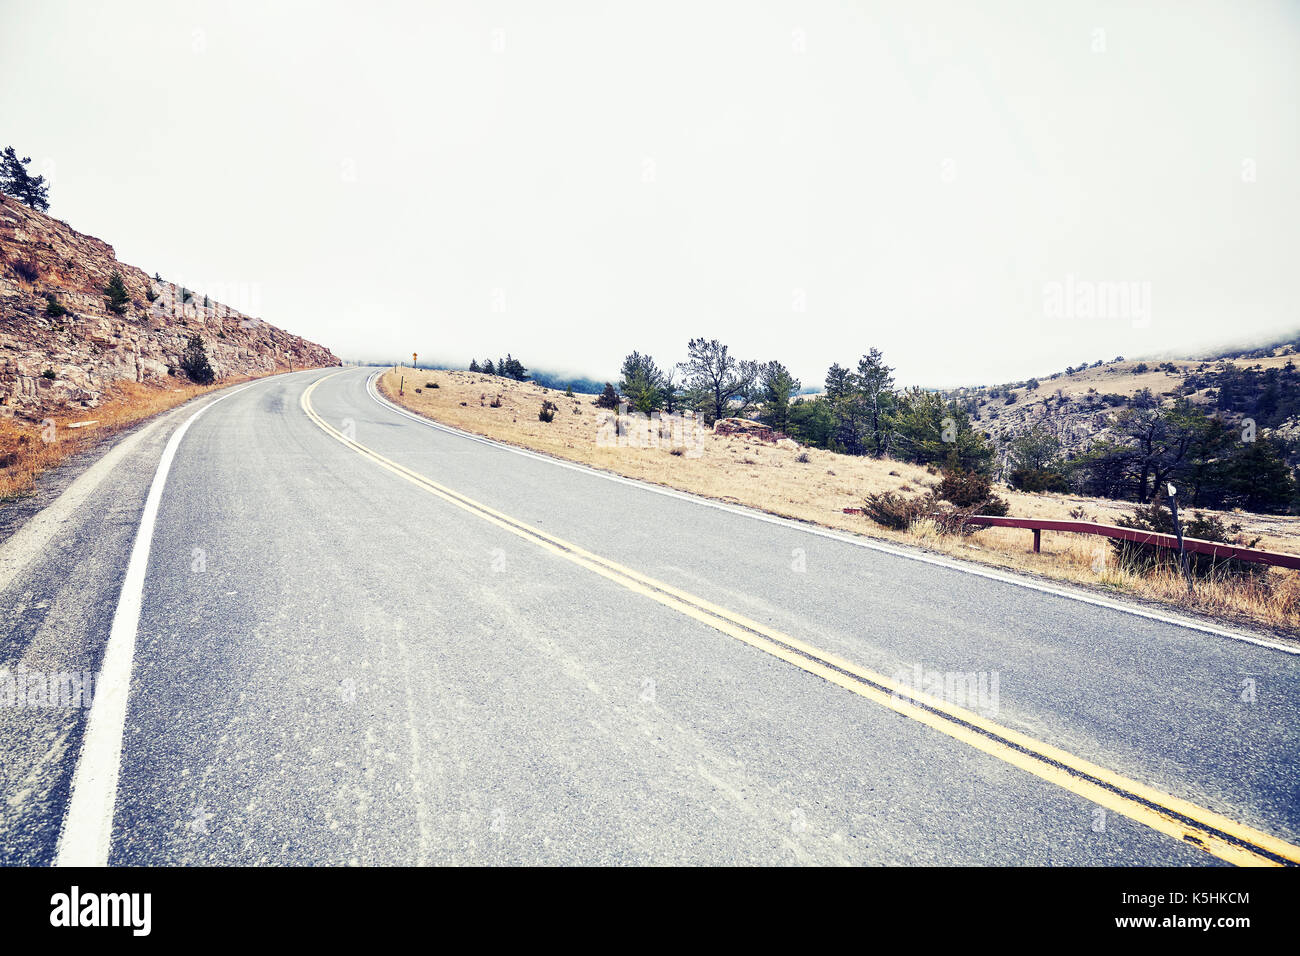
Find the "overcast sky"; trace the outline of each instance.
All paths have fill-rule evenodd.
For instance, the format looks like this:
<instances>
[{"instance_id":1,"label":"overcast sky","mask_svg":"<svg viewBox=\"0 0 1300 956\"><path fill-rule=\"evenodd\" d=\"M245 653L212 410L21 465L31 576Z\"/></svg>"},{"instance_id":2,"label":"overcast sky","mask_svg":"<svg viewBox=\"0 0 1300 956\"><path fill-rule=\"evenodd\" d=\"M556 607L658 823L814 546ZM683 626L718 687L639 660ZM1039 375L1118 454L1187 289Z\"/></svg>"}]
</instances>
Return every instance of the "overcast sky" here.
<instances>
[{"instance_id":1,"label":"overcast sky","mask_svg":"<svg viewBox=\"0 0 1300 956\"><path fill-rule=\"evenodd\" d=\"M115 245L119 259L223 297L349 358L429 357L457 363L511 352L532 367L610 377L634 347L671 365L694 334L723 339L742 357L783 360L807 386L876 345L906 384L996 383L1121 354L1131 357L1268 335L1300 327L1296 290L1300 173L1300 3L708 2L204 3L0 2L0 145L12 144L52 180L50 213Z\"/></svg>"}]
</instances>

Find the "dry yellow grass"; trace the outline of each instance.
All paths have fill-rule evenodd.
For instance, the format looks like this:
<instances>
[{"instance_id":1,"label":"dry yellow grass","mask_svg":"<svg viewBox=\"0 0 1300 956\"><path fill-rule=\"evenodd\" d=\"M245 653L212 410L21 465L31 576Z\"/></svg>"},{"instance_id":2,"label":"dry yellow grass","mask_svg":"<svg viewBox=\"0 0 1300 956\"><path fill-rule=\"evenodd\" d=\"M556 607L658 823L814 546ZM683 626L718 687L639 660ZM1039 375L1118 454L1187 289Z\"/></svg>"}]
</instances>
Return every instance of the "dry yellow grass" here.
<instances>
[{"instance_id":1,"label":"dry yellow grass","mask_svg":"<svg viewBox=\"0 0 1300 956\"><path fill-rule=\"evenodd\" d=\"M890 491L922 494L939 479L924 468L902 462L840 455L824 450L776 445L734 436L705 435L697 455L672 453L671 447L610 447L600 442L600 416L592 395L565 393L476 373L399 369L381 375L382 392L410 409L455 427L634 478L865 536L922 547L952 556L1173 605L1226 621L1300 633L1300 572L1272 570L1270 587L1226 581L1200 582L1193 596L1175 574L1136 575L1117 568L1104 538L1044 532L1041 554L1034 554L1029 531L991 528L966 538L942 536L925 523L908 532L892 532L859 515L844 514L844 508L860 508L866 494ZM1069 519L1080 508L1088 519L1108 523L1133 509L1131 504L1067 495L1033 495L1000 488L1014 516ZM1258 547L1300 554L1300 517L1232 513L1222 514L1228 524L1239 524L1246 539L1259 538ZM537 413L546 399L559 406L551 423L540 421Z\"/></svg>"},{"instance_id":2,"label":"dry yellow grass","mask_svg":"<svg viewBox=\"0 0 1300 956\"><path fill-rule=\"evenodd\" d=\"M1168 373L1159 369L1162 360L1146 360L1147 371L1134 374L1134 370L1142 363L1135 361L1111 363L1054 379L1042 378L1037 389L1028 392L1023 388L1015 390L1019 399L1029 401L1052 398L1058 391L1067 396L1077 399L1092 390L1099 394L1113 393L1129 397L1146 387L1157 397L1181 384L1186 375L1205 363L1210 370L1221 371L1229 363L1245 369L1258 365L1264 368L1280 368L1300 357L1295 355L1277 355L1260 358L1242 359L1217 359L1206 361L1172 360L1178 372Z\"/></svg>"},{"instance_id":3,"label":"dry yellow grass","mask_svg":"<svg viewBox=\"0 0 1300 956\"><path fill-rule=\"evenodd\" d=\"M0 417L0 503L30 492L38 475L108 436L205 393L250 379L242 377L228 379L211 386L184 384L160 387L125 381L112 384L106 389L104 401L97 408L78 408L53 413L41 423L32 423L12 417ZM92 423L75 427L80 421Z\"/></svg>"}]
</instances>

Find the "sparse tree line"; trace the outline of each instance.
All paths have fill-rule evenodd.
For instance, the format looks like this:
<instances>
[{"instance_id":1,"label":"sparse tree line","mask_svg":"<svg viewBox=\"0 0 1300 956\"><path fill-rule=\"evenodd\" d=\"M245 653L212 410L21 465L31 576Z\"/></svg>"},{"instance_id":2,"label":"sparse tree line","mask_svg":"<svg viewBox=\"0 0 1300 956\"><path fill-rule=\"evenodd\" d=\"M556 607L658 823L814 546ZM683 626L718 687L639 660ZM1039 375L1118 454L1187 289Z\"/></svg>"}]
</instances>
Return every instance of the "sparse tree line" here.
<instances>
[{"instance_id":1,"label":"sparse tree line","mask_svg":"<svg viewBox=\"0 0 1300 956\"><path fill-rule=\"evenodd\" d=\"M1182 397L1168 407L1128 408L1117 413L1110 437L1097 441L1081 455L1063 459L1055 436L1042 424L1013 439L1008 447L1009 482L1027 491L1072 491L1087 495L1147 503L1161 498L1166 483L1173 483L1189 506L1220 509L1233 507L1256 512L1283 513L1300 506L1295 475L1286 460L1286 443L1248 420L1235 425Z\"/></svg>"},{"instance_id":2,"label":"sparse tree line","mask_svg":"<svg viewBox=\"0 0 1300 956\"><path fill-rule=\"evenodd\" d=\"M1287 441L1247 423L1232 424L1227 414L1243 408L1272 425L1299 411L1300 379L1293 367L1209 373L1191 384L1217 386L1217 405L1201 406L1181 396L1165 407L1153 394L1117 412L1110 435L1081 454L1066 455L1051 426L1041 422L1006 443L1001 457L992 441L975 427L969 404L921 388L895 389L893 370L873 347L852 368L835 363L828 370L821 396L799 396L800 382L778 361L759 362L737 358L717 339L694 338L687 345L687 359L664 370L650 355L635 350L625 357L617 385L609 382L597 403L610 408L622 402L639 413L694 411L709 425L724 417L752 417L801 443L845 454L887 457L943 470L945 476L1003 476L1013 487L1030 492L1066 492L1146 503L1158 498L1167 482L1176 483L1187 506L1277 513L1300 509L1300 499ZM1005 460L1004 468L994 468L999 457Z\"/></svg>"},{"instance_id":3,"label":"sparse tree line","mask_svg":"<svg viewBox=\"0 0 1300 956\"><path fill-rule=\"evenodd\" d=\"M634 351L625 357L618 384L607 383L604 401L613 396L640 413L694 411L709 425L724 417L752 417L800 443L847 454L887 456L927 465L942 465L957 470L989 472L994 450L982 434L975 430L965 409L933 392L917 389L895 391L893 372L877 349L868 351L851 370L836 363L828 370L823 396L800 396L801 384L779 360L757 361L735 358L726 345L715 339L694 338L687 345L687 359L664 371L650 355Z\"/></svg>"},{"instance_id":4,"label":"sparse tree line","mask_svg":"<svg viewBox=\"0 0 1300 956\"><path fill-rule=\"evenodd\" d=\"M1166 481L1175 484L1192 507L1233 508L1274 513L1300 509L1300 493L1294 468L1300 449L1275 430L1300 414L1300 371L1290 362L1281 368L1241 368L1232 364L1215 371L1202 363L1174 390L1165 394L1171 400L1167 406L1148 389L1141 389L1114 418L1110 437L1096 442L1082 454L1066 457L1054 432L1046 423L1038 423L1006 444L1006 476L1011 485L1030 491L1065 491L1147 503L1159 497Z\"/></svg>"},{"instance_id":5,"label":"sparse tree line","mask_svg":"<svg viewBox=\"0 0 1300 956\"><path fill-rule=\"evenodd\" d=\"M773 419L778 427L784 423L790 400L801 385L779 361L762 362L737 358L730 353L729 347L715 339L693 338L687 345L687 359L663 371L651 356L634 351L623 360L617 391L633 410L647 415L659 410L674 413L688 410L700 415L708 425L726 417L746 417L756 413L766 421Z\"/></svg>"},{"instance_id":6,"label":"sparse tree line","mask_svg":"<svg viewBox=\"0 0 1300 956\"><path fill-rule=\"evenodd\" d=\"M472 359L469 366L469 371L508 378L517 381L524 381L528 378L527 369L519 361L509 354L504 358L499 358L495 364L489 357L481 366L476 359Z\"/></svg>"}]
</instances>

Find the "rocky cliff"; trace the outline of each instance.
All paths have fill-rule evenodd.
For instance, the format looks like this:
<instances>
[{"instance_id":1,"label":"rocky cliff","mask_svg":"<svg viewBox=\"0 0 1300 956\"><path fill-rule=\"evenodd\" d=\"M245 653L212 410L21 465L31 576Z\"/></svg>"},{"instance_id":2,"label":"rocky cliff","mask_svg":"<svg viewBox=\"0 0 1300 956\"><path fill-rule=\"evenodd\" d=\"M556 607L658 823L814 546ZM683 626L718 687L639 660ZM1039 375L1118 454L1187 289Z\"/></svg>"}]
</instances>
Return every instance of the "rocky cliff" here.
<instances>
[{"instance_id":1,"label":"rocky cliff","mask_svg":"<svg viewBox=\"0 0 1300 956\"><path fill-rule=\"evenodd\" d=\"M117 260L112 246L0 194L0 404L9 413L32 418L58 406L96 407L107 387L117 380L162 384L179 375L180 356L192 334L201 336L218 380L341 363L329 350L206 297L201 289L190 292ZM129 300L114 312L105 291L114 272L121 274Z\"/></svg>"}]
</instances>

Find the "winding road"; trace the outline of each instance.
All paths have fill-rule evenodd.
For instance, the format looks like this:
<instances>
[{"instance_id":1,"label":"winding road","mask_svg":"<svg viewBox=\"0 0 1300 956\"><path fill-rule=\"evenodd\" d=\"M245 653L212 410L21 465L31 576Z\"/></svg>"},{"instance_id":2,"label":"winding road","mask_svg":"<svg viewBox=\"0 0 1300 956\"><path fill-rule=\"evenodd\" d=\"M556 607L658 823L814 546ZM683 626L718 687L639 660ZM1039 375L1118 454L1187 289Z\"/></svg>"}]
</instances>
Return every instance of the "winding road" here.
<instances>
[{"instance_id":1,"label":"winding road","mask_svg":"<svg viewBox=\"0 0 1300 956\"><path fill-rule=\"evenodd\" d=\"M0 862L8 864L868 864L1191 865L1300 863L1300 654L1268 639L1240 640L1154 613L660 489L457 433L393 407L374 392L371 368L286 374L214 394L134 432L0 547L0 677L98 673L92 706L41 706L10 697L0 709Z\"/></svg>"}]
</instances>

